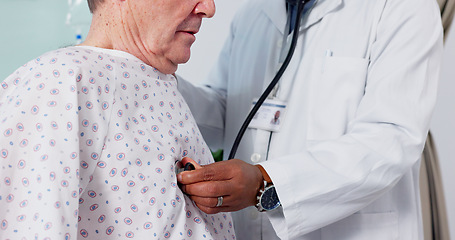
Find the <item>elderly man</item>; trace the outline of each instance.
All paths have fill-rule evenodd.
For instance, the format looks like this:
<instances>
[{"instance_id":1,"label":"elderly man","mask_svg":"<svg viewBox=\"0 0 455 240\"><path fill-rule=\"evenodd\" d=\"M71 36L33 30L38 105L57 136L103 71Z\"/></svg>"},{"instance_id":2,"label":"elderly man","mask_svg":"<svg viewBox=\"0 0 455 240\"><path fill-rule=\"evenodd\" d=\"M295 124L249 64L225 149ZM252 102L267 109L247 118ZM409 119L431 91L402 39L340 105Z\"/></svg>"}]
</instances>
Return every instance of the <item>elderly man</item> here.
<instances>
[{"instance_id":1,"label":"elderly man","mask_svg":"<svg viewBox=\"0 0 455 240\"><path fill-rule=\"evenodd\" d=\"M171 74L175 72L178 64L186 62L190 56L190 48L204 18L213 16L215 10L213 0L190 0L186 1L164 0L88 0L93 16L92 24L86 41L79 46L65 48L47 53L27 63L1 82L0 95L0 177L0 239L124 239L128 238L147 239L231 239L235 238L230 214L208 215L200 211L177 187L175 162L188 155L202 165L213 162L209 149L202 138L189 110L178 90L176 80Z\"/></svg>"}]
</instances>

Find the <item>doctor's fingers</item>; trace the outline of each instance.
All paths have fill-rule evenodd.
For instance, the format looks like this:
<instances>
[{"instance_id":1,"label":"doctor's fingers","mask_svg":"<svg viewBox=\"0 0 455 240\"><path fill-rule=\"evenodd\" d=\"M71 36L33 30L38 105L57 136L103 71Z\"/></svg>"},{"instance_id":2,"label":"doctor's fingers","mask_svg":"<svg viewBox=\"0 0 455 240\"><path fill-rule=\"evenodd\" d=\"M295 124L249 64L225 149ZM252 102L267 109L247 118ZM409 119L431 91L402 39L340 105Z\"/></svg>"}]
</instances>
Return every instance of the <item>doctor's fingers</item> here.
<instances>
[{"instance_id":1,"label":"doctor's fingers","mask_svg":"<svg viewBox=\"0 0 455 240\"><path fill-rule=\"evenodd\" d=\"M181 186L182 191L186 193L187 195L206 198L216 198L220 196L225 196L230 195L233 193L234 189L231 182L229 181L208 181L206 182L200 182L192 184L182 185Z\"/></svg>"},{"instance_id":2,"label":"doctor's fingers","mask_svg":"<svg viewBox=\"0 0 455 240\"><path fill-rule=\"evenodd\" d=\"M231 212L230 207L207 207L196 202L195 201L196 206L202 211L208 214L215 214L221 212Z\"/></svg>"},{"instance_id":3,"label":"doctor's fingers","mask_svg":"<svg viewBox=\"0 0 455 240\"><path fill-rule=\"evenodd\" d=\"M218 162L216 163L208 164L194 170L190 171L185 171L177 175L178 182L181 184L191 184L200 182L211 181L218 181L227 180L233 177L230 176L231 172L226 168L226 164L223 162Z\"/></svg>"},{"instance_id":4,"label":"doctor's fingers","mask_svg":"<svg viewBox=\"0 0 455 240\"><path fill-rule=\"evenodd\" d=\"M231 198L230 196L222 196L223 200L221 205L217 207L217 206L219 202L218 197L204 197L194 196L190 196L190 199L195 202L198 206L198 207L213 208L221 208L219 207L227 208L230 206Z\"/></svg>"},{"instance_id":5,"label":"doctor's fingers","mask_svg":"<svg viewBox=\"0 0 455 240\"><path fill-rule=\"evenodd\" d=\"M220 212L230 212L237 211L249 206L249 205L245 204L241 199L235 199L234 197L230 196L223 196L223 198L222 205L217 207L218 202L218 198L200 197L196 196L192 196L189 198L191 198L200 210L208 214L214 214Z\"/></svg>"}]
</instances>

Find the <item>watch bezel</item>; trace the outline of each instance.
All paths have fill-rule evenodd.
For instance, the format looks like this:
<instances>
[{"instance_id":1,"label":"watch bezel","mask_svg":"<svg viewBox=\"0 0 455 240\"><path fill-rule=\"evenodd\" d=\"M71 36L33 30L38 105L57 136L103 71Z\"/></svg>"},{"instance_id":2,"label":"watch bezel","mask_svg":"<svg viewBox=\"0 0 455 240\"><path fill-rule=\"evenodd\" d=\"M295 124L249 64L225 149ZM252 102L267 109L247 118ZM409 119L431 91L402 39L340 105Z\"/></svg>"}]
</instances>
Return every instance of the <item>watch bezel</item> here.
<instances>
[{"instance_id":1,"label":"watch bezel","mask_svg":"<svg viewBox=\"0 0 455 240\"><path fill-rule=\"evenodd\" d=\"M275 188L276 187L272 184L273 185L268 185L263 189L260 190L260 193L258 197L257 198L258 201L256 205L257 209L261 212L267 211L271 211L276 209L280 207L281 205L279 198L277 197L274 199L271 200L276 201L273 207L269 208L265 208L263 204L261 203L265 200L264 196L268 196L265 194L269 191L275 191L275 195L277 196Z\"/></svg>"}]
</instances>

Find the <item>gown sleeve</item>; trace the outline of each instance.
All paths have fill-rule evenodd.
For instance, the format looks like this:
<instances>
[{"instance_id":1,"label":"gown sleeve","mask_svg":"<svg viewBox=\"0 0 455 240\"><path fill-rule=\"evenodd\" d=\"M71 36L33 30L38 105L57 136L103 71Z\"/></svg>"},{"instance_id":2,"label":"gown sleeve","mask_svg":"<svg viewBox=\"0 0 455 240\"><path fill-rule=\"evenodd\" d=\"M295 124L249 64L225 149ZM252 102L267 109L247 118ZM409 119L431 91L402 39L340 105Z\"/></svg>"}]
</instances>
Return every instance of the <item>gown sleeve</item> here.
<instances>
[{"instance_id":1,"label":"gown sleeve","mask_svg":"<svg viewBox=\"0 0 455 240\"><path fill-rule=\"evenodd\" d=\"M96 82L96 71L78 66L72 62L77 61L77 56L68 55L58 52L35 59L20 68L1 83L0 94L0 163L0 218L1 224L0 239L45 239L77 239L77 232L79 196L83 193L97 165L107 131L110 110L108 106L112 104L112 95L99 90L109 87L100 81Z\"/></svg>"}]
</instances>

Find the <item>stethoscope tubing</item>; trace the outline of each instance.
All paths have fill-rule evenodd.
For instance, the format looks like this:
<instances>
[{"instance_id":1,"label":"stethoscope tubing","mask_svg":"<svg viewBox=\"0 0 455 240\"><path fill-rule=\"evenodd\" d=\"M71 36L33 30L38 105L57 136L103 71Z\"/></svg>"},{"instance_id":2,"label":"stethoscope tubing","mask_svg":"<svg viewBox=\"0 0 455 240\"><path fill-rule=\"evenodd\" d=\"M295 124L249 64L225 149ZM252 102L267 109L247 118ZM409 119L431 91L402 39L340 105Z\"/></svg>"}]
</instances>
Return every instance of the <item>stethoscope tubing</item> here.
<instances>
[{"instance_id":1,"label":"stethoscope tubing","mask_svg":"<svg viewBox=\"0 0 455 240\"><path fill-rule=\"evenodd\" d=\"M228 159L232 159L234 158L238 148L241 140L248 126L259 109L281 78L289 64L291 60L295 50L297 43L299 32L300 27L301 17L305 4L309 2L309 0L305 0L301 1L297 1L297 16L293 31L293 34L289 51L283 63L273 79L269 85L260 97L257 102L249 113L247 117L241 127L237 135L230 152Z\"/></svg>"}]
</instances>

